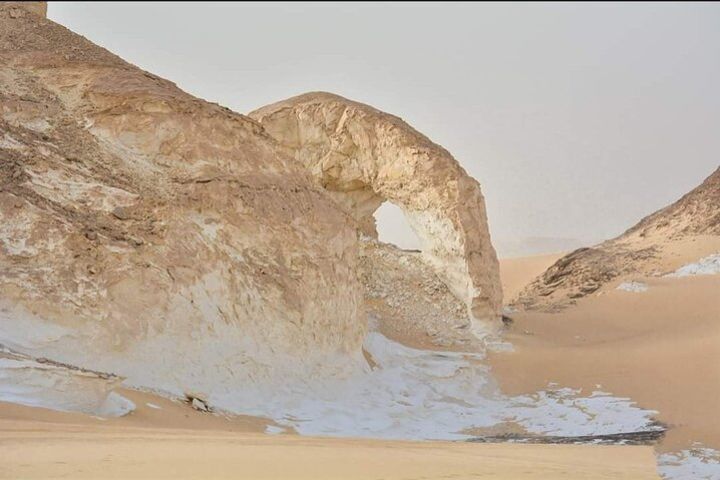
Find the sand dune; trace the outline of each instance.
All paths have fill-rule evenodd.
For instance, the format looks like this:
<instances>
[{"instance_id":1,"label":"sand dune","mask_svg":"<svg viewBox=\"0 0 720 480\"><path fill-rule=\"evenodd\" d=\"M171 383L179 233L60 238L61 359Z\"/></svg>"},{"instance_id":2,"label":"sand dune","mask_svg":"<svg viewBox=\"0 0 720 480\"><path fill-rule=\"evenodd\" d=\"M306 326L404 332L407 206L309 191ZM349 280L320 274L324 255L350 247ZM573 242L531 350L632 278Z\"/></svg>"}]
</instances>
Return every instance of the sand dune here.
<instances>
[{"instance_id":1,"label":"sand dune","mask_svg":"<svg viewBox=\"0 0 720 480\"><path fill-rule=\"evenodd\" d=\"M554 253L534 256L501 259L500 266L501 282L505 299L513 299L519 294L521 290L535 278L541 274L556 261L564 255L561 253Z\"/></svg>"}]
</instances>

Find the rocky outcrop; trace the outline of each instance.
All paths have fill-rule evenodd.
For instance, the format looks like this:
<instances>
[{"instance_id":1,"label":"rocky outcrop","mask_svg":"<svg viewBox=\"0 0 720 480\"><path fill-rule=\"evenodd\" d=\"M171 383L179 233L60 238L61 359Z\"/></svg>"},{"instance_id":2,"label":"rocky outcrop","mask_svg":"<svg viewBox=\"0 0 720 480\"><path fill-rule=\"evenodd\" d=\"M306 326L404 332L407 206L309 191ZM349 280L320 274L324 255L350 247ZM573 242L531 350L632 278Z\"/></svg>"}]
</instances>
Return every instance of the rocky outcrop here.
<instances>
[{"instance_id":1,"label":"rocky outcrop","mask_svg":"<svg viewBox=\"0 0 720 480\"><path fill-rule=\"evenodd\" d=\"M551 309L561 308L577 299L596 292L610 282L635 275L661 275L673 270L683 263L720 251L720 167L700 185L671 205L648 216L621 235L591 248L581 248L563 257L521 292L515 303L528 308ZM687 245L694 246L688 250ZM692 257L686 258L689 253Z\"/></svg>"},{"instance_id":2,"label":"rocky outcrop","mask_svg":"<svg viewBox=\"0 0 720 480\"><path fill-rule=\"evenodd\" d=\"M250 113L313 177L358 223L365 235L377 239L373 214L384 201L390 201L401 208L422 243L423 256L454 294L466 304L468 314L474 321L474 330L481 335L494 332L499 328L502 297L496 255L490 240L484 202L478 182L468 175L450 154L398 118L365 105L329 93L309 93L273 104Z\"/></svg>"},{"instance_id":3,"label":"rocky outcrop","mask_svg":"<svg viewBox=\"0 0 720 480\"><path fill-rule=\"evenodd\" d=\"M358 248L355 222L314 182L302 165L284 155L256 121L186 94L170 82L135 67L72 32L17 5L0 5L0 340L14 350L127 377L127 383L182 395L185 390L211 392L213 388L267 381L282 381L283 375L336 354L359 363L366 322L357 264Z\"/></svg>"},{"instance_id":4,"label":"rocky outcrop","mask_svg":"<svg viewBox=\"0 0 720 480\"><path fill-rule=\"evenodd\" d=\"M135 404L114 391L124 379L114 375L82 369L43 358L35 358L10 350L0 344L0 401L72 412L77 412L108 417L122 416L135 409Z\"/></svg>"},{"instance_id":5,"label":"rocky outcrop","mask_svg":"<svg viewBox=\"0 0 720 480\"><path fill-rule=\"evenodd\" d=\"M646 217L620 237L626 239L634 237L651 238L660 236L668 238L680 238L701 235L720 235L720 166L697 187L674 203Z\"/></svg>"},{"instance_id":6,"label":"rocky outcrop","mask_svg":"<svg viewBox=\"0 0 720 480\"><path fill-rule=\"evenodd\" d=\"M369 368L361 350L367 327L366 305L392 331L428 337L434 346L466 345L472 340L468 318L475 318L481 334L496 330L501 300L495 254L490 243L481 190L448 153L394 117L333 95L315 94L289 101L292 107L272 106L255 113L258 121L188 95L168 81L137 68L44 17L44 5L0 3L0 342L28 359L49 358L57 363L116 374L129 386L154 389L184 398L188 392L201 392L206 406L244 405L277 395L279 385L352 374ZM379 245L371 214L384 199L401 205L426 244L422 256ZM367 234L361 246L358 231Z\"/></svg>"},{"instance_id":7,"label":"rocky outcrop","mask_svg":"<svg viewBox=\"0 0 720 480\"><path fill-rule=\"evenodd\" d=\"M388 337L409 346L420 348L466 350L481 348L478 339L472 332L464 302L457 298L432 268L424 260L420 252L399 249L393 245L366 238L361 241L360 260L360 274L364 290L366 311L375 324L376 329Z\"/></svg>"}]
</instances>

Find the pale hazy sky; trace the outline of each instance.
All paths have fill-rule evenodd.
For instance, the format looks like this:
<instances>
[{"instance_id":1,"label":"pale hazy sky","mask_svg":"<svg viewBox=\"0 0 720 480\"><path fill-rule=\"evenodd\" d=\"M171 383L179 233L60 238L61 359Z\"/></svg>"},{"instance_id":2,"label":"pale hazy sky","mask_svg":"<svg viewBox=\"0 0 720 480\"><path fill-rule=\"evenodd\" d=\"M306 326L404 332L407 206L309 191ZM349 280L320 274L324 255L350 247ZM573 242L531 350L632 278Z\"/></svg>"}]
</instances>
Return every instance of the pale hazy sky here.
<instances>
[{"instance_id":1,"label":"pale hazy sky","mask_svg":"<svg viewBox=\"0 0 720 480\"><path fill-rule=\"evenodd\" d=\"M616 235L645 215L673 201L717 168L720 138L720 4L659 3L615 4L292 4L92 3L50 2L48 17L114 52L130 62L171 80L192 94L245 113L263 105L307 91L325 90L358 100L397 115L448 149L481 184L486 197L493 240L502 254L525 253L563 243L534 237L595 241ZM391 213L382 217L381 233L390 239L404 238Z\"/></svg>"}]
</instances>

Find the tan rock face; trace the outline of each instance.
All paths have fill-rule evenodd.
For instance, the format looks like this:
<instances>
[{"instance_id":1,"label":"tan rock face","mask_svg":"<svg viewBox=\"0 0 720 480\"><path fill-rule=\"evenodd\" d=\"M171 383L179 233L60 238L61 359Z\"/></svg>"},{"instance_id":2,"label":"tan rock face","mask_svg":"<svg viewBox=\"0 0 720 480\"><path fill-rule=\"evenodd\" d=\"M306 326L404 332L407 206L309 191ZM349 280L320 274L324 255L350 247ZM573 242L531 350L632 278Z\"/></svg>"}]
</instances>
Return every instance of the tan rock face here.
<instances>
[{"instance_id":1,"label":"tan rock face","mask_svg":"<svg viewBox=\"0 0 720 480\"><path fill-rule=\"evenodd\" d=\"M648 237L661 236L676 238L701 235L709 235L720 236L720 166L697 187L674 203L642 219L639 223L623 234L623 238L636 236L644 238Z\"/></svg>"},{"instance_id":2,"label":"tan rock face","mask_svg":"<svg viewBox=\"0 0 720 480\"><path fill-rule=\"evenodd\" d=\"M55 23L29 13L18 15L16 6L0 4L0 338L10 347L73 364L124 375L130 383L181 393L186 389L205 391L211 386L281 377L284 366L292 370L321 355L347 352L358 357L365 328L362 293L357 272L357 238L355 222L313 181L300 164L285 156L257 122L186 94L170 82L140 70Z\"/></svg>"},{"instance_id":3,"label":"tan rock face","mask_svg":"<svg viewBox=\"0 0 720 480\"><path fill-rule=\"evenodd\" d=\"M455 296L422 257L421 252L403 250L392 245L365 238L361 241L360 270L365 297L365 307L374 327L387 337L416 348L460 350L481 350L484 346L472 332L465 304Z\"/></svg>"},{"instance_id":4,"label":"tan rock face","mask_svg":"<svg viewBox=\"0 0 720 480\"><path fill-rule=\"evenodd\" d=\"M365 298L371 289L393 281L400 286L372 305L390 323L397 312L401 331L419 314L425 315L413 331L434 336L436 345L467 344L467 308L487 333L495 329L501 299L495 254L490 244L480 188L446 152L396 118L338 97L315 95L289 109L270 107L259 117L265 124L187 95L170 82L140 70L23 6L0 3L0 341L17 352L123 376L128 384L184 395L188 391L205 392L212 405L222 397L227 402L252 384L259 388L295 379L352 372L367 368L361 348L366 329ZM400 204L425 242L424 256L432 271L418 257L365 247L361 265L358 229L374 236L373 212L384 199ZM373 271L368 262L387 271Z\"/></svg>"},{"instance_id":5,"label":"tan rock face","mask_svg":"<svg viewBox=\"0 0 720 480\"><path fill-rule=\"evenodd\" d=\"M423 254L454 294L464 302L479 334L494 333L498 328L502 298L496 254L490 240L484 202L478 182L468 175L450 154L398 118L365 105L326 93L310 93L261 108L249 115L261 123L272 136L311 173L317 183L331 193L332 197L352 215L366 235L377 238L373 213L385 200L400 206L423 245Z\"/></svg>"},{"instance_id":6,"label":"tan rock face","mask_svg":"<svg viewBox=\"0 0 720 480\"><path fill-rule=\"evenodd\" d=\"M42 17L47 17L47 2L23 1L19 1L17 2L0 2L0 4L11 8L10 15L16 17L23 14L16 9L20 9Z\"/></svg>"}]
</instances>

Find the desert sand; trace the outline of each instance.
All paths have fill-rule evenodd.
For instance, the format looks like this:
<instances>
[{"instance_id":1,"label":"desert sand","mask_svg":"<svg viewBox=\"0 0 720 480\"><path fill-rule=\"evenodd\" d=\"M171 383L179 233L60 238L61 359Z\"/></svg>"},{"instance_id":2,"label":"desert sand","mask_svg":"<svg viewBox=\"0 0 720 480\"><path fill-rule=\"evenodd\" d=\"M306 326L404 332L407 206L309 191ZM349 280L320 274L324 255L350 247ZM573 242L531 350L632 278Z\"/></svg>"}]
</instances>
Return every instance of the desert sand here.
<instances>
[{"instance_id":1,"label":"desert sand","mask_svg":"<svg viewBox=\"0 0 720 480\"><path fill-rule=\"evenodd\" d=\"M381 478L385 479L438 478L553 479L562 478L613 479L657 479L655 457L650 446L625 446L487 444L458 442L418 442L302 437L290 431L281 435L263 434L274 422L262 418L199 412L185 403L138 391L123 389L118 392L135 403L136 409L127 416L105 419L77 413L64 412L0 402L0 479L77 478L154 478L192 479L217 478L271 479L352 479Z\"/></svg>"},{"instance_id":2,"label":"desert sand","mask_svg":"<svg viewBox=\"0 0 720 480\"><path fill-rule=\"evenodd\" d=\"M527 284L542 273L563 255L563 253L552 253L547 254L524 257L509 258L500 260L500 269L501 281L504 297L507 299L515 298Z\"/></svg>"},{"instance_id":3,"label":"desert sand","mask_svg":"<svg viewBox=\"0 0 720 480\"><path fill-rule=\"evenodd\" d=\"M526 445L435 442L413 442L312 438L289 435L271 435L255 433L263 424L262 420L215 417L160 398L152 398L152 403L162 409L153 409L138 401L138 409L127 417L105 421L77 414L69 414L0 403L0 478L15 479L64 478L83 479L113 478L162 479L240 478L247 479L397 479L446 478L548 479L567 478L602 479L656 479L655 462L651 447ZM149 400L151 396L131 394L134 401Z\"/></svg>"},{"instance_id":4,"label":"desert sand","mask_svg":"<svg viewBox=\"0 0 720 480\"><path fill-rule=\"evenodd\" d=\"M103 420L85 415L0 403L0 450L3 456L0 478L211 478L286 479L382 478L387 479L438 478L557 479L562 477L596 479L658 479L652 446L614 446L483 444L459 442L413 442L302 437L293 434L271 435L262 433L273 422L255 417L213 415L196 411L185 404L142 392L122 389L121 394L134 402L137 408L128 416ZM598 383L615 393L635 396L649 385L662 386L665 377L647 371L628 374L629 367L613 384L613 365L590 360L578 363L578 357L607 354L599 347L586 350L574 336L580 327L578 318L612 298L615 310L627 310L627 302L643 298L619 291L586 306L558 315L518 314L506 337L516 345L516 353L491 355L495 371L507 392L521 392L544 387L549 380L590 388ZM502 286L509 292L517 292L559 257L560 253L501 261ZM652 302L674 285L682 296L691 290L702 296L696 287L718 288L719 277L654 280L650 285L667 285L639 303ZM648 405L662 410L665 421L682 417L688 403L678 403L671 416L655 390L647 394ZM582 320L584 335L608 331L600 324L605 315L616 311L606 308ZM670 438L696 438L697 429L672 429ZM683 382L702 381L700 376L677 376ZM706 406L701 403L693 407L698 419ZM628 346L616 341L610 345L618 349ZM702 299L690 296L689 301L702 305ZM532 325L533 335L521 333ZM673 394L663 396L671 406ZM694 400L702 402L702 395L693 395ZM635 355L624 355L629 364ZM697 360L701 362L703 352L697 351ZM638 377L645 379L643 384L635 384ZM614 355L616 363L624 356ZM576 329L567 329L572 321Z\"/></svg>"},{"instance_id":5,"label":"desert sand","mask_svg":"<svg viewBox=\"0 0 720 480\"><path fill-rule=\"evenodd\" d=\"M533 391L553 383L582 389L586 392L600 390L632 398L642 407L659 411L657 418L669 426L666 438L658 447L659 451L678 450L699 442L714 448L720 448L720 418L714 413L720 400L720 275L706 275L675 278L638 276L634 279L647 285L647 291L633 293L614 288L619 281L559 312L519 312L511 314L514 321L504 338L514 345L514 352L490 354L491 365L504 391L511 394ZM501 260L501 272L509 272L506 289L517 292L525 280L518 272L536 269L539 258ZM676 252L681 259L694 255L698 244L708 247L707 241L687 245L688 252Z\"/></svg>"}]
</instances>

